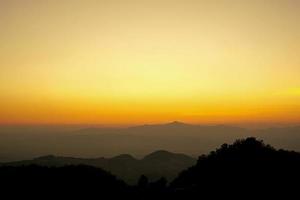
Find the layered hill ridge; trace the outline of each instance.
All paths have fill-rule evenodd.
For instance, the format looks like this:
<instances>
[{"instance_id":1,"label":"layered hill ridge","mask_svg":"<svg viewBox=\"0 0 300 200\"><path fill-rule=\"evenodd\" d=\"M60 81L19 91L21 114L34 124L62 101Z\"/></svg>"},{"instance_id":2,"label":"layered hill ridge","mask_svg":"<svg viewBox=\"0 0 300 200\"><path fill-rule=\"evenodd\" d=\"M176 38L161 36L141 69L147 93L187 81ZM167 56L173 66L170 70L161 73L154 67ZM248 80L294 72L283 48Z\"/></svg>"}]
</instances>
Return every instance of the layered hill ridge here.
<instances>
[{"instance_id":1,"label":"layered hill ridge","mask_svg":"<svg viewBox=\"0 0 300 200\"><path fill-rule=\"evenodd\" d=\"M132 156L128 154L123 154L110 158L105 158L103 157L90 159L84 158L80 158L68 157L49 155L35 158L31 160L27 160L7 163L1 165L12 166L35 165L53 167L60 167L70 165L87 165L95 167L101 168L110 172L130 184L135 184L140 176L143 175L149 176L150 180L155 180L164 177L171 180L177 176L179 172L195 164L197 160L184 154L173 153L163 150L159 150L147 155L142 159L137 159Z\"/></svg>"},{"instance_id":2,"label":"layered hill ridge","mask_svg":"<svg viewBox=\"0 0 300 200\"><path fill-rule=\"evenodd\" d=\"M160 172L164 176L174 169L170 168L179 165L174 162L185 159L189 159L189 157L183 154L175 154L163 150L159 150L148 155L141 159L137 159L128 154L123 154L110 158L83 159L68 157L59 157L51 155L36 158L32 160L11 163L7 163L8 166L0 166L0 175L8 189L19 190L26 188L26 193L39 191L56 196L62 191L68 196L73 195L77 197L81 194L86 195L95 195L101 197L105 194L110 195L118 195L122 198L127 197L131 199L190 199L199 198L203 199L216 198L221 198L240 199L244 197L254 199L258 197L269 199L281 197L280 199L293 199L298 195L300 174L299 170L300 166L300 153L292 151L277 149L253 137L244 139L240 139L231 144L225 143L215 150L210 152L209 154L201 155L198 159L191 167L186 167L168 186L164 177L150 182L147 178ZM154 167L146 176L140 176L139 181L131 184L135 185L129 186L107 171L90 166L81 165L90 162L99 163L100 160L106 162L106 166L110 166L112 171L122 170L119 177L134 172L142 172L136 170L141 169L146 165ZM132 163L139 163L138 168L133 167ZM67 163L74 166L63 166ZM30 165L39 163L40 166ZM164 164L169 163L168 169Z\"/></svg>"}]
</instances>

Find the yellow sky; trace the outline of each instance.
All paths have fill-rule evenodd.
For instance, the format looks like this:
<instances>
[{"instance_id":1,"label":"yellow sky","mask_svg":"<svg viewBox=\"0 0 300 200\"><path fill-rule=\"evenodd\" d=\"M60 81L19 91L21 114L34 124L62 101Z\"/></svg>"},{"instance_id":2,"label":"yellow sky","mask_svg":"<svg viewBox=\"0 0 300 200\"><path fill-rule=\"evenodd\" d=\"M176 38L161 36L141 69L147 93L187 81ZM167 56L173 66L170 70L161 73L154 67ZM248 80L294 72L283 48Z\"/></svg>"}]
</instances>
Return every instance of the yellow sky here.
<instances>
[{"instance_id":1,"label":"yellow sky","mask_svg":"<svg viewBox=\"0 0 300 200\"><path fill-rule=\"evenodd\" d=\"M151 123L179 120L195 123L279 122L286 123L300 123L300 1L294 0L176 0L118 0L97 1L81 0L1 0L0 8L0 123L82 123L117 124Z\"/></svg>"}]
</instances>

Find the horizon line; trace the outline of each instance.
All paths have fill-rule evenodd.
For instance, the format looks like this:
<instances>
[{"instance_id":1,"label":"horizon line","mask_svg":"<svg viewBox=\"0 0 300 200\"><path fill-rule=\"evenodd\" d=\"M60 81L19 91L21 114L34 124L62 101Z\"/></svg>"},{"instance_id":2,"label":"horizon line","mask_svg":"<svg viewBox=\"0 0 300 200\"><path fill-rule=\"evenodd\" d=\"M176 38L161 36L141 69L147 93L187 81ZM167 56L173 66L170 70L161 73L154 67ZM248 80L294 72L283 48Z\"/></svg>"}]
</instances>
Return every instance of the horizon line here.
<instances>
[{"instance_id":1,"label":"horizon line","mask_svg":"<svg viewBox=\"0 0 300 200\"><path fill-rule=\"evenodd\" d=\"M299 126L300 122L236 122L238 123L226 122L221 123L213 122L210 123L208 122L203 123L199 122L187 122L179 120L175 120L173 121L158 122L142 123L1 123L0 121L0 127L7 126L34 126L38 127L49 126L57 127L62 126L88 126L91 128L95 127L102 128L127 128L141 126L142 126L165 125L178 123L179 124L191 125L196 126L232 126L244 128L247 127L247 128L266 127L286 127Z\"/></svg>"}]
</instances>

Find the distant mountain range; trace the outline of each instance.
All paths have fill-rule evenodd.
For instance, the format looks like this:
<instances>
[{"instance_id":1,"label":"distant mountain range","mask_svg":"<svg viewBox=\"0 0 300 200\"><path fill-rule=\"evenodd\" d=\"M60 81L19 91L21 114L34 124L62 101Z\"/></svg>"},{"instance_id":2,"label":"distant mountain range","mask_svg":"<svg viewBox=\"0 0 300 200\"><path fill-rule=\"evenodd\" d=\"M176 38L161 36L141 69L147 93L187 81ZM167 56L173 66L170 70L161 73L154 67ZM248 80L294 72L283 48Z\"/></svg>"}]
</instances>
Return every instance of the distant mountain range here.
<instances>
[{"instance_id":1,"label":"distant mountain range","mask_svg":"<svg viewBox=\"0 0 300 200\"><path fill-rule=\"evenodd\" d=\"M173 153L161 150L152 153L139 160L127 154L123 154L115 157L109 158L100 158L90 159L67 157L63 157L50 155L36 158L31 160L26 160L6 163L1 166L20 166L35 165L53 167L60 167L70 165L87 165L100 168L110 172L125 181L130 184L136 184L138 179L142 175L146 175L151 180L155 180L164 177L171 181L177 176L179 172L189 167L190 167L196 163L196 159L183 154Z\"/></svg>"},{"instance_id":2,"label":"distant mountain range","mask_svg":"<svg viewBox=\"0 0 300 200\"><path fill-rule=\"evenodd\" d=\"M8 163L0 167L0 175L2 196L7 195L12 198L19 196L31 199L40 199L45 195L53 199L60 197L67 199L74 198L91 199L98 198L111 199L115 198L120 199L200 199L222 198L239 199L245 197L271 199L282 197L281 199L295 199L299 192L300 166L300 153L293 151L279 150L253 137L240 139L231 144L223 144L218 148L208 154L199 156L197 162L192 158L183 154L176 154L161 150L152 153L139 160L127 154L123 154L112 158L84 159L68 157L45 156L31 160ZM169 184L165 178L158 177L171 177ZM149 182L147 176L151 177ZM123 179L131 185L126 184ZM114 174L118 174L117 178Z\"/></svg>"},{"instance_id":3,"label":"distant mountain range","mask_svg":"<svg viewBox=\"0 0 300 200\"><path fill-rule=\"evenodd\" d=\"M38 127L34 126L0 127L0 162L4 162L20 160L30 159L44 155L60 155L67 157L96 158L100 156L109 157L116 155L125 153L140 158L158 149L164 149L173 152L180 152L193 157L203 154L208 153L223 143L232 143L235 139L253 136L273 145L277 148L282 148L290 150L300 151L300 126L276 128L259 129L253 130L238 127L223 125L193 125L175 121L167 124L158 124L137 126L126 128L104 128L85 126L66 126Z\"/></svg>"}]
</instances>

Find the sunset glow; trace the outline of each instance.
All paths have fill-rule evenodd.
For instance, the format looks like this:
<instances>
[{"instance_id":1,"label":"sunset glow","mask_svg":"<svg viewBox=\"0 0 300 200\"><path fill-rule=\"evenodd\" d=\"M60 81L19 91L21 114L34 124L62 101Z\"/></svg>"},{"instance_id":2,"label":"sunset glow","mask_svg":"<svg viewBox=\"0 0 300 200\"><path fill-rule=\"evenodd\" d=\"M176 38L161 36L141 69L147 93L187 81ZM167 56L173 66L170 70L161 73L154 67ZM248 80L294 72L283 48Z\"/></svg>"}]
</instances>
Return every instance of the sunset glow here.
<instances>
[{"instance_id":1,"label":"sunset glow","mask_svg":"<svg viewBox=\"0 0 300 200\"><path fill-rule=\"evenodd\" d=\"M218 0L151 0L118 0L97 1L81 0L75 1L2 0L0 6L0 124L125 124L158 123L177 120L192 123L300 123L300 1L288 0Z\"/></svg>"}]
</instances>

